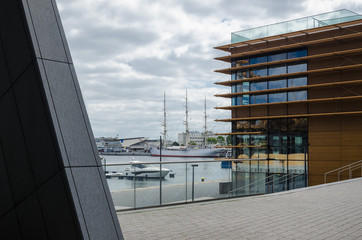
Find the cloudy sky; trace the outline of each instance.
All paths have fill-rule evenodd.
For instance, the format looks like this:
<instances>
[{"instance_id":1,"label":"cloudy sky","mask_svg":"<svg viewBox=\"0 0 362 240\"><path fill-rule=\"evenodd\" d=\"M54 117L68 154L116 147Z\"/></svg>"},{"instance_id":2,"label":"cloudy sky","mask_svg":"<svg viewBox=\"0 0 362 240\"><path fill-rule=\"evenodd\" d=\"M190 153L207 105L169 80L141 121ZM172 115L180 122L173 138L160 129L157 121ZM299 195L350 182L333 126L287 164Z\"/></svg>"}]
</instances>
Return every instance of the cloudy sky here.
<instances>
[{"instance_id":1,"label":"cloudy sky","mask_svg":"<svg viewBox=\"0 0 362 240\"><path fill-rule=\"evenodd\" d=\"M230 43L230 32L345 8L362 14L362 0L246 0L214 0L202 1L180 0L159 0L155 1L147 0L57 0L58 5L90 119L95 136L141 137L158 138L162 130L163 112L163 94L166 93L167 103L167 112L168 138L176 140L178 132L184 131L185 107L185 92L187 88L190 114L190 130L202 131L204 118L204 97L207 101L208 129L217 132L230 132L230 124L213 122L214 119L230 117L230 111L214 110L214 106L225 106L230 104L226 99L214 97L214 94L230 92L229 88L214 85L213 82L229 80L228 75L212 72L229 66L212 58L227 54L213 49L213 47Z\"/></svg>"}]
</instances>

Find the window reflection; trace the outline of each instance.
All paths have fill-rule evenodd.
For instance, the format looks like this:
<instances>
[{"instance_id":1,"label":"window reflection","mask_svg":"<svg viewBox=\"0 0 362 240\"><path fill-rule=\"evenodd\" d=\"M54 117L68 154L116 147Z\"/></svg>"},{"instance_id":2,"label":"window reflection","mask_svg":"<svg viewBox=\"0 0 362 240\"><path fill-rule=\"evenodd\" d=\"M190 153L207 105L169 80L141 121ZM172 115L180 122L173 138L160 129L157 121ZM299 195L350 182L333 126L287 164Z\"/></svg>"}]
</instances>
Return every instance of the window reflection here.
<instances>
[{"instance_id":1,"label":"window reflection","mask_svg":"<svg viewBox=\"0 0 362 240\"><path fill-rule=\"evenodd\" d=\"M288 73L292 73L301 72L307 71L307 65L306 63L302 63L300 64L288 65Z\"/></svg>"},{"instance_id":2,"label":"window reflection","mask_svg":"<svg viewBox=\"0 0 362 240\"><path fill-rule=\"evenodd\" d=\"M285 92L283 93L279 93L269 94L269 103L282 102L288 101L287 100L287 93Z\"/></svg>"},{"instance_id":3,"label":"window reflection","mask_svg":"<svg viewBox=\"0 0 362 240\"><path fill-rule=\"evenodd\" d=\"M303 50L300 50L288 52L288 59L297 58L303 57L307 56L307 50L305 49L301 49Z\"/></svg>"},{"instance_id":4,"label":"window reflection","mask_svg":"<svg viewBox=\"0 0 362 240\"><path fill-rule=\"evenodd\" d=\"M286 70L286 66L278 66L276 67L269 67L269 71L268 75L271 76L269 75L274 75L285 74L287 69Z\"/></svg>"},{"instance_id":5,"label":"window reflection","mask_svg":"<svg viewBox=\"0 0 362 240\"><path fill-rule=\"evenodd\" d=\"M250 104L260 104L267 103L268 94L267 96L267 94L262 94L264 95L251 95L250 98Z\"/></svg>"},{"instance_id":6,"label":"window reflection","mask_svg":"<svg viewBox=\"0 0 362 240\"><path fill-rule=\"evenodd\" d=\"M268 120L250 120L250 125L249 123L250 129L250 131L253 132L267 132L268 128Z\"/></svg>"},{"instance_id":7,"label":"window reflection","mask_svg":"<svg viewBox=\"0 0 362 240\"><path fill-rule=\"evenodd\" d=\"M303 86L307 85L307 77L300 77L296 78L289 78L288 81L288 87L294 87Z\"/></svg>"},{"instance_id":8,"label":"window reflection","mask_svg":"<svg viewBox=\"0 0 362 240\"><path fill-rule=\"evenodd\" d=\"M265 90L268 89L267 82L252 82L250 85L250 90L253 91Z\"/></svg>"},{"instance_id":9,"label":"window reflection","mask_svg":"<svg viewBox=\"0 0 362 240\"><path fill-rule=\"evenodd\" d=\"M268 58L268 62L276 61L285 60L287 58L287 54L285 53L276 53L278 54L269 55Z\"/></svg>"},{"instance_id":10,"label":"window reflection","mask_svg":"<svg viewBox=\"0 0 362 240\"><path fill-rule=\"evenodd\" d=\"M249 78L249 74L248 70L241 70L237 72L237 79L244 79Z\"/></svg>"},{"instance_id":11,"label":"window reflection","mask_svg":"<svg viewBox=\"0 0 362 240\"><path fill-rule=\"evenodd\" d=\"M267 70L266 68L262 68L260 69L254 69L250 70L250 78L259 77L263 77L267 76Z\"/></svg>"},{"instance_id":12,"label":"window reflection","mask_svg":"<svg viewBox=\"0 0 362 240\"><path fill-rule=\"evenodd\" d=\"M305 89L304 91L300 91L288 92L288 101L294 101L307 100L307 92Z\"/></svg>"},{"instance_id":13,"label":"window reflection","mask_svg":"<svg viewBox=\"0 0 362 240\"><path fill-rule=\"evenodd\" d=\"M286 88L287 86L287 80L284 79L282 80L269 81L269 87L267 88L271 89Z\"/></svg>"},{"instance_id":14,"label":"window reflection","mask_svg":"<svg viewBox=\"0 0 362 240\"><path fill-rule=\"evenodd\" d=\"M250 64L257 64L267 62L267 56L259 56L261 57L256 57L250 58Z\"/></svg>"}]
</instances>

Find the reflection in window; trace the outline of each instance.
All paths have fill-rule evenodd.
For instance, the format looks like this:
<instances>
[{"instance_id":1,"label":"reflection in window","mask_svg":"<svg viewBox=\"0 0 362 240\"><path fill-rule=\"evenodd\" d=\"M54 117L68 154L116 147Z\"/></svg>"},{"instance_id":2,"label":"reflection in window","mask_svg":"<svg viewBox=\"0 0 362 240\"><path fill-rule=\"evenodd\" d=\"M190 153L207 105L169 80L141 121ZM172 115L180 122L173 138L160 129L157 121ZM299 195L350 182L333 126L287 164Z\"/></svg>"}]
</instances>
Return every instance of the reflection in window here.
<instances>
[{"instance_id":1,"label":"reflection in window","mask_svg":"<svg viewBox=\"0 0 362 240\"><path fill-rule=\"evenodd\" d=\"M292 73L299 72L307 71L307 64L305 63L300 63L302 64L288 65L288 73Z\"/></svg>"},{"instance_id":2,"label":"reflection in window","mask_svg":"<svg viewBox=\"0 0 362 240\"><path fill-rule=\"evenodd\" d=\"M267 84L267 82L252 82L250 85L250 90L252 91L256 91L268 89Z\"/></svg>"},{"instance_id":3,"label":"reflection in window","mask_svg":"<svg viewBox=\"0 0 362 240\"><path fill-rule=\"evenodd\" d=\"M236 140L237 146L250 146L250 135L237 135L237 139Z\"/></svg>"},{"instance_id":4,"label":"reflection in window","mask_svg":"<svg viewBox=\"0 0 362 240\"><path fill-rule=\"evenodd\" d=\"M288 92L288 101L294 101L307 100L307 91L297 91L293 92Z\"/></svg>"},{"instance_id":5,"label":"reflection in window","mask_svg":"<svg viewBox=\"0 0 362 240\"><path fill-rule=\"evenodd\" d=\"M242 105L243 104L242 100L242 96L238 96L237 99L237 105Z\"/></svg>"},{"instance_id":6,"label":"reflection in window","mask_svg":"<svg viewBox=\"0 0 362 240\"><path fill-rule=\"evenodd\" d=\"M249 95L243 95L242 98L242 105L249 105L250 99Z\"/></svg>"},{"instance_id":7,"label":"reflection in window","mask_svg":"<svg viewBox=\"0 0 362 240\"><path fill-rule=\"evenodd\" d=\"M283 79L284 80L269 81L269 85L268 89L273 89L286 88L287 86L287 80Z\"/></svg>"},{"instance_id":8,"label":"reflection in window","mask_svg":"<svg viewBox=\"0 0 362 240\"><path fill-rule=\"evenodd\" d=\"M288 59L297 58L303 57L307 56L307 50L305 49L300 50L296 51L288 52L287 56L288 54Z\"/></svg>"},{"instance_id":9,"label":"reflection in window","mask_svg":"<svg viewBox=\"0 0 362 240\"><path fill-rule=\"evenodd\" d=\"M267 103L267 97L269 97L265 94L261 95L252 95L250 98L250 104L258 104Z\"/></svg>"},{"instance_id":10,"label":"reflection in window","mask_svg":"<svg viewBox=\"0 0 362 240\"><path fill-rule=\"evenodd\" d=\"M262 57L258 57L250 58L250 64L257 64L267 62L267 56L260 56Z\"/></svg>"},{"instance_id":11,"label":"reflection in window","mask_svg":"<svg viewBox=\"0 0 362 240\"><path fill-rule=\"evenodd\" d=\"M265 68L261 69L254 69L250 70L250 78L258 77L262 77L267 76L267 69Z\"/></svg>"},{"instance_id":12,"label":"reflection in window","mask_svg":"<svg viewBox=\"0 0 362 240\"><path fill-rule=\"evenodd\" d=\"M231 88L231 93L236 93L237 91L237 85L232 85Z\"/></svg>"},{"instance_id":13,"label":"reflection in window","mask_svg":"<svg viewBox=\"0 0 362 240\"><path fill-rule=\"evenodd\" d=\"M236 80L237 78L237 73L233 72L231 75L231 80Z\"/></svg>"},{"instance_id":14,"label":"reflection in window","mask_svg":"<svg viewBox=\"0 0 362 240\"><path fill-rule=\"evenodd\" d=\"M236 106L237 104L237 97L232 97L231 100L231 106Z\"/></svg>"},{"instance_id":15,"label":"reflection in window","mask_svg":"<svg viewBox=\"0 0 362 240\"><path fill-rule=\"evenodd\" d=\"M250 84L249 82L243 82L242 85L242 92L249 92Z\"/></svg>"},{"instance_id":16,"label":"reflection in window","mask_svg":"<svg viewBox=\"0 0 362 240\"><path fill-rule=\"evenodd\" d=\"M235 66L238 67L246 65L249 65L249 60L247 59L239 59L241 60L237 60L235 63Z\"/></svg>"},{"instance_id":17,"label":"reflection in window","mask_svg":"<svg viewBox=\"0 0 362 240\"><path fill-rule=\"evenodd\" d=\"M239 70L237 73L237 79L245 79L249 77L249 75L248 70Z\"/></svg>"},{"instance_id":18,"label":"reflection in window","mask_svg":"<svg viewBox=\"0 0 362 240\"><path fill-rule=\"evenodd\" d=\"M236 127L237 131L245 132L249 130L250 126L250 125L249 121L237 121L236 123Z\"/></svg>"},{"instance_id":19,"label":"reflection in window","mask_svg":"<svg viewBox=\"0 0 362 240\"><path fill-rule=\"evenodd\" d=\"M250 120L250 130L253 132L267 132L268 128L268 120Z\"/></svg>"},{"instance_id":20,"label":"reflection in window","mask_svg":"<svg viewBox=\"0 0 362 240\"><path fill-rule=\"evenodd\" d=\"M288 81L288 87L292 87L305 86L307 85L307 77L300 77L296 78L289 78Z\"/></svg>"},{"instance_id":21,"label":"reflection in window","mask_svg":"<svg viewBox=\"0 0 362 240\"><path fill-rule=\"evenodd\" d=\"M251 135L251 145L254 146L265 146L267 145L267 141L268 135Z\"/></svg>"},{"instance_id":22,"label":"reflection in window","mask_svg":"<svg viewBox=\"0 0 362 240\"><path fill-rule=\"evenodd\" d=\"M287 100L287 93L285 92L283 93L279 93L269 94L269 103L282 102L288 101Z\"/></svg>"},{"instance_id":23,"label":"reflection in window","mask_svg":"<svg viewBox=\"0 0 362 240\"><path fill-rule=\"evenodd\" d=\"M276 67L269 67L269 71L268 74L269 76L274 75L285 74L286 72L286 66L278 66Z\"/></svg>"},{"instance_id":24,"label":"reflection in window","mask_svg":"<svg viewBox=\"0 0 362 240\"><path fill-rule=\"evenodd\" d=\"M268 57L268 62L276 61L285 60L286 58L286 53L280 53L276 54L270 55Z\"/></svg>"}]
</instances>

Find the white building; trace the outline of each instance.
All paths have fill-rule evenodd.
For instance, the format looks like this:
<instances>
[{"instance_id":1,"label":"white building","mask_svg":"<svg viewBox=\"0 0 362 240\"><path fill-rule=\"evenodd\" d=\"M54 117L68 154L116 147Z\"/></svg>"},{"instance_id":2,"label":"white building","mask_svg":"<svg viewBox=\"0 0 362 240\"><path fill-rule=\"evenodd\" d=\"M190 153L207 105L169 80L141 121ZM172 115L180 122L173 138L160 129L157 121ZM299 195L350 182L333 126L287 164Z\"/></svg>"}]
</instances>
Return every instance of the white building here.
<instances>
[{"instance_id":1,"label":"white building","mask_svg":"<svg viewBox=\"0 0 362 240\"><path fill-rule=\"evenodd\" d=\"M205 145L205 138L217 138L217 137L212 131L208 131L207 130L206 135L202 132L203 133L196 131L191 131L189 134L189 143L193 142L194 143L199 146L204 145ZM184 133L178 133L178 143L181 145L186 145L186 133L182 132Z\"/></svg>"}]
</instances>

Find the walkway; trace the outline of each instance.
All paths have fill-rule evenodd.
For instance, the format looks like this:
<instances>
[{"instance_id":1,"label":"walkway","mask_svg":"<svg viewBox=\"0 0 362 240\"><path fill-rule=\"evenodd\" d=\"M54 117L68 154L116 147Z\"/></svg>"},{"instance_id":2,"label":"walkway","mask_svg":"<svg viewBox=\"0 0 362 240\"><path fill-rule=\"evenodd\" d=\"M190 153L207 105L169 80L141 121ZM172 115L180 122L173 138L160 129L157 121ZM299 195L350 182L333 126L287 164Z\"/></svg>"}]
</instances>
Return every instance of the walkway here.
<instances>
[{"instance_id":1,"label":"walkway","mask_svg":"<svg viewBox=\"0 0 362 240\"><path fill-rule=\"evenodd\" d=\"M317 186L285 192L259 196L206 202L149 209L123 212L117 213L125 240L139 239L209 239L323 239L362 239L362 178L329 184Z\"/></svg>"}]
</instances>

